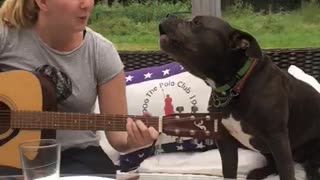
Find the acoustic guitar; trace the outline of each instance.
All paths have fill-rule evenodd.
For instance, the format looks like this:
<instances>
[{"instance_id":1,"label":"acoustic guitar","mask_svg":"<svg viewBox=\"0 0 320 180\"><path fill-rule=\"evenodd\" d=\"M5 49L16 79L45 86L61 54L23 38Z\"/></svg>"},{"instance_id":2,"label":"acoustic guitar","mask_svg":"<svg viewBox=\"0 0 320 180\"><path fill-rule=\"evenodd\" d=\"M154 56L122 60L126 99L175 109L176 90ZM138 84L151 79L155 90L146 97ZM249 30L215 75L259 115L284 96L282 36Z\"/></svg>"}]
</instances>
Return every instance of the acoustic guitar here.
<instances>
[{"instance_id":1,"label":"acoustic guitar","mask_svg":"<svg viewBox=\"0 0 320 180\"><path fill-rule=\"evenodd\" d=\"M60 112L56 112L55 90L49 78L26 71L20 70L13 70L0 73L0 166L4 166L17 168L21 168L20 163L18 147L20 143L33 139L48 138L55 138L54 134L56 129L65 130L93 130L116 131L126 131L126 119L129 117L142 120L146 125L155 127L158 131L169 135L181 137L193 137L206 139L215 138L218 134L218 127L222 116L218 113L213 114L201 113L183 113L160 117L156 117L121 115Z\"/></svg>"}]
</instances>

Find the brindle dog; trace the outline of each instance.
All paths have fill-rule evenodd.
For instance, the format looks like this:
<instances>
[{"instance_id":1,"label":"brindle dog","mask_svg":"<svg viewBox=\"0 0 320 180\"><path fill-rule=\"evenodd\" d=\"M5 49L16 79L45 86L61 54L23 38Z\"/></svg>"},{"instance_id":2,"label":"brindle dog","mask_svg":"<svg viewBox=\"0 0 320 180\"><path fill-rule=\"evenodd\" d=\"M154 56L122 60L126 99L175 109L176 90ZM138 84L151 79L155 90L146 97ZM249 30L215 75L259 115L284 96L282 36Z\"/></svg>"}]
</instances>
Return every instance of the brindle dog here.
<instances>
[{"instance_id":1,"label":"brindle dog","mask_svg":"<svg viewBox=\"0 0 320 180\"><path fill-rule=\"evenodd\" d=\"M205 81L212 89L209 105L209 111L224 111L224 117L220 131L223 137L216 140L221 156L223 168L223 174L225 178L236 178L237 174L238 153L237 151L239 142L248 148L261 153L266 157L268 163L265 167L254 169L248 174L247 179L262 179L273 173L279 173L281 180L295 180L294 161L302 164L309 180L320 180L320 174L318 170L320 165L320 95L314 88L277 67L266 54L262 52L260 46L252 35L232 27L230 24L219 18L208 16L198 16L190 20L184 20L173 16L169 16L161 22L159 27L160 35L160 45L161 49L183 65L189 72Z\"/></svg>"}]
</instances>

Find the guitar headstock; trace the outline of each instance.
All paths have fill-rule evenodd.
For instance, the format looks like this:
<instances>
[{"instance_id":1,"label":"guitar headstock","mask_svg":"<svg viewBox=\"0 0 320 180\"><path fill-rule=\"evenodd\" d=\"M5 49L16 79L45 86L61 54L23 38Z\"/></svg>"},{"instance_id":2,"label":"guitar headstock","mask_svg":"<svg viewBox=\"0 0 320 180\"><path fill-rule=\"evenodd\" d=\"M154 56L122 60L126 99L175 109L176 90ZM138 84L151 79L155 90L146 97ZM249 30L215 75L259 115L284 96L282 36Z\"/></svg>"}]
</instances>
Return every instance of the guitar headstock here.
<instances>
[{"instance_id":1,"label":"guitar headstock","mask_svg":"<svg viewBox=\"0 0 320 180\"><path fill-rule=\"evenodd\" d=\"M216 138L218 135L218 131L221 124L221 120L222 116L221 113L180 113L178 114L174 114L168 115L163 117L163 132L168 135L182 137L190 137L202 139L211 138Z\"/></svg>"}]
</instances>

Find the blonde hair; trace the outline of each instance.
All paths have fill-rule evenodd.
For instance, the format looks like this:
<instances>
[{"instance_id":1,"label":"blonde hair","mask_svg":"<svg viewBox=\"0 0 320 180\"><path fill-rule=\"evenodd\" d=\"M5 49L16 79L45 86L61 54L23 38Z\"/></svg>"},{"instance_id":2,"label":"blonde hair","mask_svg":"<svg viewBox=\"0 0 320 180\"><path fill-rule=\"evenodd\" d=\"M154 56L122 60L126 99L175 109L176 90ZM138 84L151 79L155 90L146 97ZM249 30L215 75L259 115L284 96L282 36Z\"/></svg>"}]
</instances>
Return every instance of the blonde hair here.
<instances>
[{"instance_id":1,"label":"blonde hair","mask_svg":"<svg viewBox=\"0 0 320 180\"><path fill-rule=\"evenodd\" d=\"M2 5L0 9L0 23L8 25L16 28L29 27L35 24L38 18L38 15L39 9L34 0L5 0Z\"/></svg>"}]
</instances>

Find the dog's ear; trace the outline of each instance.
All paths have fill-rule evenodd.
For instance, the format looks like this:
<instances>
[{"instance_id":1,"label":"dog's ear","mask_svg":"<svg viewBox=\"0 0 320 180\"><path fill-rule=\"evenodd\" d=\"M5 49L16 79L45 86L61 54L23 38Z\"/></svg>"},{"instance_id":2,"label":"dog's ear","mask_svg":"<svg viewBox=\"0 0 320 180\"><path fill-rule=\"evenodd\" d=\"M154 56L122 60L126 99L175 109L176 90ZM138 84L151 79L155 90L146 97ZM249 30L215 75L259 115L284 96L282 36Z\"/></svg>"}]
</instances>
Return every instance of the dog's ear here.
<instances>
[{"instance_id":1,"label":"dog's ear","mask_svg":"<svg viewBox=\"0 0 320 180\"><path fill-rule=\"evenodd\" d=\"M256 58L261 58L262 54L261 48L260 47L256 40L253 36L246 32L244 32L240 30L235 30L230 34L229 39L229 46L233 49L240 49L244 50L247 57Z\"/></svg>"}]
</instances>

